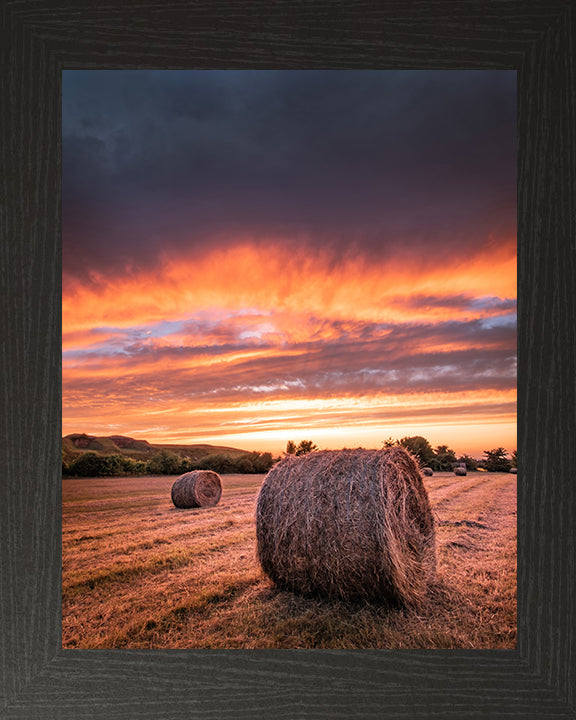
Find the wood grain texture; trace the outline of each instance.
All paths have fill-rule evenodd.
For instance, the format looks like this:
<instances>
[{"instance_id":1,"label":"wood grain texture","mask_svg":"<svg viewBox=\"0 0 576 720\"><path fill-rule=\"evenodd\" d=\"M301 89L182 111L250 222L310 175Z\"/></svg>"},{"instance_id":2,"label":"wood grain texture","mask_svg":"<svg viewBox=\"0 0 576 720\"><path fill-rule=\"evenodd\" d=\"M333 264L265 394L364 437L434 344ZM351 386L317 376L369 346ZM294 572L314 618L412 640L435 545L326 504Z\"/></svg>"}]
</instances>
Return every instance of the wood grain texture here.
<instances>
[{"instance_id":1,"label":"wood grain texture","mask_svg":"<svg viewBox=\"0 0 576 720\"><path fill-rule=\"evenodd\" d=\"M576 7L566 0L529 2L516 0L409 2L205 2L181 0L94 3L63 0L19 0L4 3L1 10L0 275L1 455L0 552L0 718L100 718L315 719L326 718L576 718L574 564L576 393L575 253ZM516 68L519 81L519 510L519 648L515 651L64 651L60 650L60 350L61 346L60 155L60 71L79 67L268 68Z\"/></svg>"}]
</instances>

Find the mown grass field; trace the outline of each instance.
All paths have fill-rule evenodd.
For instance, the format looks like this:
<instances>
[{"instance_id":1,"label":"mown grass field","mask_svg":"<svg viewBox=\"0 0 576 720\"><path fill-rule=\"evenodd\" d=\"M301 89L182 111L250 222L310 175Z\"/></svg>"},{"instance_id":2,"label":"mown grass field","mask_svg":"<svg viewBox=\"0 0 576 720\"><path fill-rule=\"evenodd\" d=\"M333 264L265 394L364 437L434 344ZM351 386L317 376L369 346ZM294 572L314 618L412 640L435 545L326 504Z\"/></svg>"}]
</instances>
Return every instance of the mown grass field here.
<instances>
[{"instance_id":1,"label":"mown grass field","mask_svg":"<svg viewBox=\"0 0 576 720\"><path fill-rule=\"evenodd\" d=\"M516 475L472 472L466 478L438 472L425 480L436 518L438 574L426 606L417 612L380 605L304 598L276 590L261 571L256 558L254 507L263 475L222 475L223 491L220 503L211 509L179 510L171 504L170 489L175 477L63 479L63 648L514 648L516 644Z\"/></svg>"}]
</instances>

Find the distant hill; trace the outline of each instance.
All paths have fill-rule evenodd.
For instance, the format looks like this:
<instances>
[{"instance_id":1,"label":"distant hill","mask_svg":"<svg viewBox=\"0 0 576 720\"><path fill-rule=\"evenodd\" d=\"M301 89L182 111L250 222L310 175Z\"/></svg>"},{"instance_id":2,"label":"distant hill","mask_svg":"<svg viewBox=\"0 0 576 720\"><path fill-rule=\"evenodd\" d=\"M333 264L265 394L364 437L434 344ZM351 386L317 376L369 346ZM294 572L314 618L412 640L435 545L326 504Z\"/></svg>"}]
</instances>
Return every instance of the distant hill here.
<instances>
[{"instance_id":1,"label":"distant hill","mask_svg":"<svg viewBox=\"0 0 576 720\"><path fill-rule=\"evenodd\" d=\"M62 438L62 446L63 456L68 462L89 451L102 455L122 455L137 460L148 460L161 451L165 450L190 459L196 460L209 455L218 454L228 455L230 457L244 455L247 451L236 448L203 444L182 445L164 444L152 444L147 441L119 435L105 436L95 436L82 433L73 433Z\"/></svg>"}]
</instances>

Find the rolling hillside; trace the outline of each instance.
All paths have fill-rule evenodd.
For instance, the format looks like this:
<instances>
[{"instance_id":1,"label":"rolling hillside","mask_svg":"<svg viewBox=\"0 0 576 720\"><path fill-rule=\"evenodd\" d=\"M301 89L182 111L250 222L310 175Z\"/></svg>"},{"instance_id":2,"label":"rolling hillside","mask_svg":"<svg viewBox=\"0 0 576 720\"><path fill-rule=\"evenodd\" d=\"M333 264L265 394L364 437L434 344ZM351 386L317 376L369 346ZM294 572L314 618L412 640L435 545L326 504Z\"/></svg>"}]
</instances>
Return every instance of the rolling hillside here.
<instances>
[{"instance_id":1,"label":"rolling hillside","mask_svg":"<svg viewBox=\"0 0 576 720\"><path fill-rule=\"evenodd\" d=\"M215 454L223 454L233 457L243 455L246 451L236 448L204 444L182 445L160 444L152 444L145 440L140 440L121 435L105 436L94 436L82 433L73 433L62 438L62 448L63 456L68 462L73 460L85 452L89 451L104 455L112 455L119 454L137 460L148 460L161 451L165 450L193 460L199 459L205 456Z\"/></svg>"}]
</instances>

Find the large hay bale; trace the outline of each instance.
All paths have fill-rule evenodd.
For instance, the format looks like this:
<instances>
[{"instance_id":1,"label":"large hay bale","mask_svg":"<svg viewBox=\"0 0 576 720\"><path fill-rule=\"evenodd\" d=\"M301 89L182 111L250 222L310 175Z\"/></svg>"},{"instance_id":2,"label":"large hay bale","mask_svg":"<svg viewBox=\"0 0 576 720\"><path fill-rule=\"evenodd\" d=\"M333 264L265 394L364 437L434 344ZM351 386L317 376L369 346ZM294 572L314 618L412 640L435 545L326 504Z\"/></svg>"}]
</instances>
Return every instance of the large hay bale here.
<instances>
[{"instance_id":1,"label":"large hay bale","mask_svg":"<svg viewBox=\"0 0 576 720\"><path fill-rule=\"evenodd\" d=\"M207 470L196 470L182 475L176 480L172 486L171 493L172 500L175 506L179 508L187 508L210 507L214 506L219 502L222 492L222 488L220 476L215 472Z\"/></svg>"},{"instance_id":2,"label":"large hay bale","mask_svg":"<svg viewBox=\"0 0 576 720\"><path fill-rule=\"evenodd\" d=\"M424 467L423 469L422 467L422 475L427 476L433 476L434 473L433 472L432 468L428 467Z\"/></svg>"},{"instance_id":3,"label":"large hay bale","mask_svg":"<svg viewBox=\"0 0 576 720\"><path fill-rule=\"evenodd\" d=\"M462 466L458 466L454 468L454 474L458 476L466 476L467 474L467 468Z\"/></svg>"},{"instance_id":4,"label":"large hay bale","mask_svg":"<svg viewBox=\"0 0 576 720\"><path fill-rule=\"evenodd\" d=\"M319 451L300 457L287 456L266 475L258 497L256 512L258 558L264 571L278 587L302 593L333 597L396 600L410 606L417 606L424 599L428 583L435 574L435 528L430 503L416 461L403 447L380 450Z\"/></svg>"},{"instance_id":5,"label":"large hay bale","mask_svg":"<svg viewBox=\"0 0 576 720\"><path fill-rule=\"evenodd\" d=\"M517 468L513 467L514 468L511 468L509 472L513 474L517 474Z\"/></svg>"}]
</instances>

